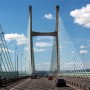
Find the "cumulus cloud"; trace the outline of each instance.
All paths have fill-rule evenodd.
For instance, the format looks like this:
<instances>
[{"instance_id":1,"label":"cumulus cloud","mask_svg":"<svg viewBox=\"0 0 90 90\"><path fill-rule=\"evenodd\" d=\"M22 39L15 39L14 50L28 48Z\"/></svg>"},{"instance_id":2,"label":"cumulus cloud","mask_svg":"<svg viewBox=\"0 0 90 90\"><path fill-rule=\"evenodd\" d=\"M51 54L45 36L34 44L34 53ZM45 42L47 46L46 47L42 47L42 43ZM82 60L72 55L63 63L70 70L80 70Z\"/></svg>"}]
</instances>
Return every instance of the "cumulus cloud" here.
<instances>
[{"instance_id":1,"label":"cumulus cloud","mask_svg":"<svg viewBox=\"0 0 90 90\"><path fill-rule=\"evenodd\" d=\"M52 42L53 38L54 37L49 36L45 37L47 36L41 36L43 37L38 36L36 40L51 40Z\"/></svg>"},{"instance_id":2,"label":"cumulus cloud","mask_svg":"<svg viewBox=\"0 0 90 90\"><path fill-rule=\"evenodd\" d=\"M86 50L82 50L81 49L80 54L88 54L88 51Z\"/></svg>"},{"instance_id":3,"label":"cumulus cloud","mask_svg":"<svg viewBox=\"0 0 90 90\"><path fill-rule=\"evenodd\" d=\"M68 62L61 63L61 70L72 70L77 69L75 70L80 70L84 69L83 62L78 63L78 61L69 61L71 62L66 63ZM77 66L78 66L78 67L77 68Z\"/></svg>"},{"instance_id":4,"label":"cumulus cloud","mask_svg":"<svg viewBox=\"0 0 90 90\"><path fill-rule=\"evenodd\" d=\"M45 14L43 18L47 19L48 20L54 19L54 16L50 13L46 14Z\"/></svg>"},{"instance_id":5,"label":"cumulus cloud","mask_svg":"<svg viewBox=\"0 0 90 90\"><path fill-rule=\"evenodd\" d=\"M37 47L49 47L53 45L51 43L41 42L36 42L34 45Z\"/></svg>"},{"instance_id":6,"label":"cumulus cloud","mask_svg":"<svg viewBox=\"0 0 90 90\"><path fill-rule=\"evenodd\" d=\"M85 5L87 6L80 8L82 9L75 9L75 10L70 12L70 14L74 19L74 23L76 23L83 26L87 28L90 28L90 4Z\"/></svg>"},{"instance_id":7,"label":"cumulus cloud","mask_svg":"<svg viewBox=\"0 0 90 90\"><path fill-rule=\"evenodd\" d=\"M47 71L50 70L50 63L49 62L45 62L43 63L37 63L36 65L36 69L38 70L42 70L40 71L45 70Z\"/></svg>"},{"instance_id":8,"label":"cumulus cloud","mask_svg":"<svg viewBox=\"0 0 90 90\"><path fill-rule=\"evenodd\" d=\"M85 67L85 69L90 69L90 62L83 62Z\"/></svg>"},{"instance_id":9,"label":"cumulus cloud","mask_svg":"<svg viewBox=\"0 0 90 90\"><path fill-rule=\"evenodd\" d=\"M37 52L41 52L48 51L46 49L38 48L34 48L34 51Z\"/></svg>"},{"instance_id":10,"label":"cumulus cloud","mask_svg":"<svg viewBox=\"0 0 90 90\"><path fill-rule=\"evenodd\" d=\"M82 45L80 47L81 49L85 49L86 47Z\"/></svg>"},{"instance_id":11,"label":"cumulus cloud","mask_svg":"<svg viewBox=\"0 0 90 90\"><path fill-rule=\"evenodd\" d=\"M13 40L16 40L17 45L22 45L26 43L27 41L27 40L24 34L20 34L14 33L15 34L12 33L10 34L5 34L5 40L9 42Z\"/></svg>"}]
</instances>

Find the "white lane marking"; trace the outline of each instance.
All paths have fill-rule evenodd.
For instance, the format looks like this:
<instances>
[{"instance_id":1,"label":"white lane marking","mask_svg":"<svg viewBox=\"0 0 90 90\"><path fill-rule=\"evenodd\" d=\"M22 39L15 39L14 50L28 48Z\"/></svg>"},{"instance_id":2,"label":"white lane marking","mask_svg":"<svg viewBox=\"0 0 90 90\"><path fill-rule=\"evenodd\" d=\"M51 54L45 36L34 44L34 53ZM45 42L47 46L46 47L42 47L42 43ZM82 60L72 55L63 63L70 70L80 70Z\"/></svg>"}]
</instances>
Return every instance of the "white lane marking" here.
<instances>
[{"instance_id":1,"label":"white lane marking","mask_svg":"<svg viewBox=\"0 0 90 90\"><path fill-rule=\"evenodd\" d=\"M29 79L21 83L10 89L11 90L13 90L17 87L21 85L29 80L31 79Z\"/></svg>"}]
</instances>

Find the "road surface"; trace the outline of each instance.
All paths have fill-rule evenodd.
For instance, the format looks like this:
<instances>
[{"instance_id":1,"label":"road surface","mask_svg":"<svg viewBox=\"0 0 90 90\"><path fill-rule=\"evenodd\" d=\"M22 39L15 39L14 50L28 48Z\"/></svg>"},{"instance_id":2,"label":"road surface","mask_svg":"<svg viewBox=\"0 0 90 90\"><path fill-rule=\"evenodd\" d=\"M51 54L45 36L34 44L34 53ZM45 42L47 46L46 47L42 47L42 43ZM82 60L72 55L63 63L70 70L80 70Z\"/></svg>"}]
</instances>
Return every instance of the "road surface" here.
<instances>
[{"instance_id":1,"label":"road surface","mask_svg":"<svg viewBox=\"0 0 90 90\"><path fill-rule=\"evenodd\" d=\"M76 90L70 87L63 87L57 88L55 85L55 81L53 80L48 80L47 78L33 79L30 78L23 80L8 86L8 87L1 88L0 90Z\"/></svg>"}]
</instances>

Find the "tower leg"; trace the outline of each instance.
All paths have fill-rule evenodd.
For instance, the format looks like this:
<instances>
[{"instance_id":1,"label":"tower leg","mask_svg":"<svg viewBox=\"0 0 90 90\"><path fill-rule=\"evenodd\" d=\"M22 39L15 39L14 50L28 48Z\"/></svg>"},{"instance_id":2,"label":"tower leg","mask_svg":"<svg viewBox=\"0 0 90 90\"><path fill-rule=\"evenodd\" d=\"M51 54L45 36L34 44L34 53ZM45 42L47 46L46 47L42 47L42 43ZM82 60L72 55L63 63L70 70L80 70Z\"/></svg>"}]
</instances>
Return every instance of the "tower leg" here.
<instances>
[{"instance_id":1,"label":"tower leg","mask_svg":"<svg viewBox=\"0 0 90 90\"><path fill-rule=\"evenodd\" d=\"M29 6L29 10L30 18L30 45L31 57L31 64L32 72L36 71L35 70L35 66L34 57L33 48L33 44L32 31L32 6Z\"/></svg>"},{"instance_id":2,"label":"tower leg","mask_svg":"<svg viewBox=\"0 0 90 90\"><path fill-rule=\"evenodd\" d=\"M59 41L58 36L59 38L58 34L59 28L59 6L56 6L56 33L57 31L56 40L56 47L57 53L56 51L57 55L57 62L56 60L57 64L57 73L60 73L60 60L59 55L60 57L59 46Z\"/></svg>"}]
</instances>

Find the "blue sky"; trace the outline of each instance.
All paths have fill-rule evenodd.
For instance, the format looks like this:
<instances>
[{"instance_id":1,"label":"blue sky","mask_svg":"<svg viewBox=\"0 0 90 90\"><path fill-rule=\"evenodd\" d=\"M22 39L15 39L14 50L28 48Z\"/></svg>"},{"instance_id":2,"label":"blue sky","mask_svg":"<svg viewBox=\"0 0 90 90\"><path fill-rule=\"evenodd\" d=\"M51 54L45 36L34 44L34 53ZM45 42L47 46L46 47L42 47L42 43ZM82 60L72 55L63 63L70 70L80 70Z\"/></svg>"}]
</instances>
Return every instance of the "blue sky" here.
<instances>
[{"instance_id":1,"label":"blue sky","mask_svg":"<svg viewBox=\"0 0 90 90\"><path fill-rule=\"evenodd\" d=\"M26 47L26 43L27 39L26 36L27 36L29 13L29 5L32 5L33 13L33 31L47 32L50 31L50 32L55 30L55 9L56 5L59 5L60 7L60 16L63 22L70 37L77 51L77 52L80 56L82 59L82 55L81 54L83 53L88 56L85 59L86 62L90 62L89 60L90 56L90 45L90 27L85 26L87 22L87 19L84 23L81 19L81 22L77 21L76 23L74 22L76 17L75 18L75 14L70 15L70 13L76 9L82 9L82 7L86 7L87 4L90 4L90 0L0 0L0 23L2 27L5 34L5 38L7 42L8 46L8 48L12 51L10 52L13 62L15 55L15 47L17 47L17 52L19 55L19 60L21 57L21 53L23 53ZM50 63L52 48L52 40L54 40L50 37L44 38L46 37L40 38L42 37L36 37L38 38L34 38L35 52L35 56L37 60L35 60L37 68L40 69L41 66L43 70L48 70ZM88 24L90 24L90 20L88 20ZM82 22L83 22L81 25L79 24ZM90 17L90 14L89 15L88 17ZM26 57L25 55L24 58ZM20 64L20 59L19 62ZM90 13L90 9L89 12Z\"/></svg>"}]
</instances>

